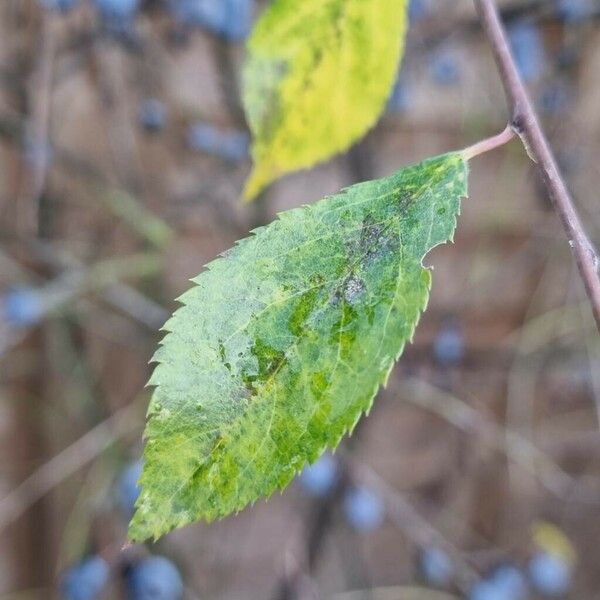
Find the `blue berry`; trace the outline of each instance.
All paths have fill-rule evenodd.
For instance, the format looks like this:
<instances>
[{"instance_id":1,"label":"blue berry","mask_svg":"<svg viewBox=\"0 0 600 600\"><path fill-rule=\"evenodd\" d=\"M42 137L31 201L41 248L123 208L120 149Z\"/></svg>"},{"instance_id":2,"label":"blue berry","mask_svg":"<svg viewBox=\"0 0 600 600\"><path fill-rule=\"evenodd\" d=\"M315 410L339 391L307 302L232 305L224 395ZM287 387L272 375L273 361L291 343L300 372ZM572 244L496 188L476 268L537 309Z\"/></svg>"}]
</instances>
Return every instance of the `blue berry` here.
<instances>
[{"instance_id":1,"label":"blue berry","mask_svg":"<svg viewBox=\"0 0 600 600\"><path fill-rule=\"evenodd\" d=\"M558 82L554 82L547 85L542 91L539 103L540 110L544 113L550 116L557 116L564 112L569 103L570 97L568 86Z\"/></svg>"},{"instance_id":2,"label":"blue berry","mask_svg":"<svg viewBox=\"0 0 600 600\"><path fill-rule=\"evenodd\" d=\"M418 563L420 572L427 583L433 586L441 588L448 587L452 581L454 573L454 565L449 555L442 549L435 547L430 547L422 550L420 554Z\"/></svg>"},{"instance_id":3,"label":"blue berry","mask_svg":"<svg viewBox=\"0 0 600 600\"><path fill-rule=\"evenodd\" d=\"M238 41L244 39L250 31L254 6L253 0L172 0L171 10L179 21L190 26L197 26L205 28L214 33L232 41Z\"/></svg>"},{"instance_id":4,"label":"blue berry","mask_svg":"<svg viewBox=\"0 0 600 600\"><path fill-rule=\"evenodd\" d=\"M253 0L220 0L225 6L225 17L221 27L221 30L217 32L225 38L232 41L240 41L246 38L251 28L254 7Z\"/></svg>"},{"instance_id":5,"label":"blue berry","mask_svg":"<svg viewBox=\"0 0 600 600\"><path fill-rule=\"evenodd\" d=\"M79 0L39 0L40 3L45 9L59 12L66 13L73 9L79 2Z\"/></svg>"},{"instance_id":6,"label":"blue berry","mask_svg":"<svg viewBox=\"0 0 600 600\"><path fill-rule=\"evenodd\" d=\"M409 7L409 18L410 22L416 22L425 18L429 16L431 12L430 0L410 0Z\"/></svg>"},{"instance_id":7,"label":"blue berry","mask_svg":"<svg viewBox=\"0 0 600 600\"><path fill-rule=\"evenodd\" d=\"M447 366L459 364L463 360L465 352L465 343L463 334L459 326L451 320L443 325L435 337L433 344L433 352L435 360L440 364Z\"/></svg>"},{"instance_id":8,"label":"blue berry","mask_svg":"<svg viewBox=\"0 0 600 600\"><path fill-rule=\"evenodd\" d=\"M509 27L509 39L515 61L523 79L527 82L532 82L536 80L543 74L546 64L546 58L543 38L538 27L531 23L524 21L520 21Z\"/></svg>"},{"instance_id":9,"label":"blue berry","mask_svg":"<svg viewBox=\"0 0 600 600\"><path fill-rule=\"evenodd\" d=\"M487 577L474 585L468 595L468 600L525 600L527 597L527 587L525 578L518 568L509 564L498 566L488 577Z\"/></svg>"},{"instance_id":10,"label":"blue berry","mask_svg":"<svg viewBox=\"0 0 600 600\"><path fill-rule=\"evenodd\" d=\"M460 66L456 58L451 53L440 51L433 56L430 65L430 69L431 75L435 83L442 86L449 86L457 84L460 80L461 72Z\"/></svg>"},{"instance_id":11,"label":"blue berry","mask_svg":"<svg viewBox=\"0 0 600 600\"><path fill-rule=\"evenodd\" d=\"M29 288L18 288L10 291L5 295L1 302L2 313L7 322L14 327L24 327L31 326L39 322L44 315L45 311L41 295L39 291Z\"/></svg>"},{"instance_id":12,"label":"blue berry","mask_svg":"<svg viewBox=\"0 0 600 600\"><path fill-rule=\"evenodd\" d=\"M571 565L558 555L551 554L547 552L538 552L530 561L528 567L528 573L533 588L538 592L549 597L557 597L565 595L571 587L572 573Z\"/></svg>"},{"instance_id":13,"label":"blue berry","mask_svg":"<svg viewBox=\"0 0 600 600\"><path fill-rule=\"evenodd\" d=\"M26 163L32 167L37 168L42 168L47 169L51 165L53 158L53 150L51 144L47 141L44 143L40 143L28 136L26 136L23 143L23 157Z\"/></svg>"},{"instance_id":14,"label":"blue berry","mask_svg":"<svg viewBox=\"0 0 600 600\"><path fill-rule=\"evenodd\" d=\"M575 23L584 21L592 15L594 11L594 0L557 0L557 13L559 18L569 23Z\"/></svg>"},{"instance_id":15,"label":"blue berry","mask_svg":"<svg viewBox=\"0 0 600 600\"><path fill-rule=\"evenodd\" d=\"M128 21L134 17L139 8L141 0L94 0L95 5L101 16L105 19L113 23L117 23L124 20Z\"/></svg>"},{"instance_id":16,"label":"blue berry","mask_svg":"<svg viewBox=\"0 0 600 600\"><path fill-rule=\"evenodd\" d=\"M119 478L117 484L117 499L122 512L128 520L132 516L135 508L135 504L140 493L140 489L138 482L142 472L143 465L141 461L137 461L130 464L124 469Z\"/></svg>"},{"instance_id":17,"label":"blue berry","mask_svg":"<svg viewBox=\"0 0 600 600\"><path fill-rule=\"evenodd\" d=\"M347 491L343 501L343 507L346 518L349 524L357 531L363 533L367 533L375 530L383 524L385 517L385 507L383 501L376 493L365 487L356 487Z\"/></svg>"},{"instance_id":18,"label":"blue berry","mask_svg":"<svg viewBox=\"0 0 600 600\"><path fill-rule=\"evenodd\" d=\"M333 489L337 480L338 473L336 460L331 454L326 453L317 461L314 464L306 466L300 475L299 480L301 485L306 492L315 497L323 497L329 494Z\"/></svg>"},{"instance_id":19,"label":"blue berry","mask_svg":"<svg viewBox=\"0 0 600 600\"><path fill-rule=\"evenodd\" d=\"M507 594L504 590L496 586L496 584L492 581L482 580L473 586L469 592L466 600L516 600L516 599Z\"/></svg>"},{"instance_id":20,"label":"blue berry","mask_svg":"<svg viewBox=\"0 0 600 600\"><path fill-rule=\"evenodd\" d=\"M400 113L406 111L409 106L409 95L407 85L403 79L402 75L399 75L395 83L390 96L388 100L387 109L390 112Z\"/></svg>"},{"instance_id":21,"label":"blue berry","mask_svg":"<svg viewBox=\"0 0 600 600\"><path fill-rule=\"evenodd\" d=\"M223 20L223 5L213 0L171 0L170 7L171 12L178 21L189 26L204 26L212 29L219 28Z\"/></svg>"},{"instance_id":22,"label":"blue berry","mask_svg":"<svg viewBox=\"0 0 600 600\"><path fill-rule=\"evenodd\" d=\"M232 162L236 162L244 160L248 156L249 140L247 133L239 131L222 131L207 123L200 122L191 126L188 132L188 145L192 150L205 152Z\"/></svg>"},{"instance_id":23,"label":"blue berry","mask_svg":"<svg viewBox=\"0 0 600 600\"><path fill-rule=\"evenodd\" d=\"M497 567L492 573L490 578L499 589L505 590L508 595L512 598L524 598L527 594L527 585L525 577L519 568L510 564L505 564Z\"/></svg>"},{"instance_id":24,"label":"blue berry","mask_svg":"<svg viewBox=\"0 0 600 600\"><path fill-rule=\"evenodd\" d=\"M100 595L108 580L109 574L109 566L100 556L91 556L70 568L64 573L61 584L62 597L66 600L94 600Z\"/></svg>"},{"instance_id":25,"label":"blue berry","mask_svg":"<svg viewBox=\"0 0 600 600\"><path fill-rule=\"evenodd\" d=\"M154 98L144 99L140 106L138 116L139 122L143 129L150 133L156 133L162 130L165 126L167 119L167 107L159 100Z\"/></svg>"},{"instance_id":26,"label":"blue berry","mask_svg":"<svg viewBox=\"0 0 600 600\"><path fill-rule=\"evenodd\" d=\"M183 594L183 582L178 569L170 560L160 556L151 556L140 561L132 566L126 576L127 589L130 600L179 600Z\"/></svg>"}]
</instances>

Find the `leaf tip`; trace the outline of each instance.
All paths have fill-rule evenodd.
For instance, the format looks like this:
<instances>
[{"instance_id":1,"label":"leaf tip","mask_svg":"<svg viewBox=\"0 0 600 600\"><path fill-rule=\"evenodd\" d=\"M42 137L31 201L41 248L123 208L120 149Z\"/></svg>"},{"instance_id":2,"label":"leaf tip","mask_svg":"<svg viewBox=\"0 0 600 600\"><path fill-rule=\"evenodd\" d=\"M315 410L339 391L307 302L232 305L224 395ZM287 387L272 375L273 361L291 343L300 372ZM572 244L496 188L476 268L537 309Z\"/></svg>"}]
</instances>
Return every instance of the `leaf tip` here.
<instances>
[{"instance_id":1,"label":"leaf tip","mask_svg":"<svg viewBox=\"0 0 600 600\"><path fill-rule=\"evenodd\" d=\"M255 164L255 165L245 185L242 196L242 201L245 203L249 203L255 200L260 194L274 178L269 174L266 171L260 164Z\"/></svg>"}]
</instances>

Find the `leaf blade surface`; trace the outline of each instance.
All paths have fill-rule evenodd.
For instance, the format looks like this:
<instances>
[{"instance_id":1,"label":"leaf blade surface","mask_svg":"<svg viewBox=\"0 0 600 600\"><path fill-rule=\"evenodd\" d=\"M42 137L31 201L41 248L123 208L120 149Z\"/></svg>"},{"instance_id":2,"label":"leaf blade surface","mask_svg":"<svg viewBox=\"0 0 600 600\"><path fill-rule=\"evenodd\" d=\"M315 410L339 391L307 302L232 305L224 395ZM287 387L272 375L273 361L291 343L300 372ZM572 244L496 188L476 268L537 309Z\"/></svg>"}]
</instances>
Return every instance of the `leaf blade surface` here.
<instances>
[{"instance_id":1,"label":"leaf blade surface","mask_svg":"<svg viewBox=\"0 0 600 600\"><path fill-rule=\"evenodd\" d=\"M312 462L327 448L334 448L370 407L376 391L383 384L427 304L431 276L421 260L431 248L452 238L462 197L467 195L467 164L460 153L454 153L430 159L383 179L359 184L309 206L282 213L279 219L243 240L194 280L196 285L180 298L182 305L164 327L168 331L155 357L157 364L149 384L155 387L148 413L142 490L130 528L131 539L140 541L197 520L223 517L285 486L308 461Z\"/></svg>"}]
</instances>

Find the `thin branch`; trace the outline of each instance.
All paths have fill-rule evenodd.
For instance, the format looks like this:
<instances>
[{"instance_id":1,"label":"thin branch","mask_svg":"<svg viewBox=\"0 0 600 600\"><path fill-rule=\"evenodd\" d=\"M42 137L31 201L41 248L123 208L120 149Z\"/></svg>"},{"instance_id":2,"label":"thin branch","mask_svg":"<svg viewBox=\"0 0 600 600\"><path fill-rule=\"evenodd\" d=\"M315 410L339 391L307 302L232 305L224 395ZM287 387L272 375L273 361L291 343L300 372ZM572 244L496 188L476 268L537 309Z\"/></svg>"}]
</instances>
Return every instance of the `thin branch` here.
<instances>
[{"instance_id":1,"label":"thin branch","mask_svg":"<svg viewBox=\"0 0 600 600\"><path fill-rule=\"evenodd\" d=\"M439 590L434 590L430 588L416 585L400 585L398 586L370 588L365 590L360 589L356 589L335 594L330 596L331 600L363 600L366 598L372 599L395 598L400 598L403 600L459 600L458 596L452 593Z\"/></svg>"},{"instance_id":2,"label":"thin branch","mask_svg":"<svg viewBox=\"0 0 600 600\"><path fill-rule=\"evenodd\" d=\"M19 485L0 500L0 531L19 517L30 507L65 480L94 459L110 446L136 429L139 424L139 408L135 402L124 407L96 426L41 466Z\"/></svg>"},{"instance_id":3,"label":"thin branch","mask_svg":"<svg viewBox=\"0 0 600 600\"><path fill-rule=\"evenodd\" d=\"M412 404L437 415L461 431L481 434L485 443L503 454L515 464L534 477L551 493L564 500L575 500L593 504L597 504L600 498L597 490L588 486L579 490L581 483L564 470L549 456L519 432L503 427L490 420L459 398L423 380L410 378L402 384L403 398Z\"/></svg>"},{"instance_id":4,"label":"thin branch","mask_svg":"<svg viewBox=\"0 0 600 600\"><path fill-rule=\"evenodd\" d=\"M506 3L499 7L500 14L503 22L508 24L524 19L534 19L542 25L555 25L557 17L555 3L547 0L525 0L520 2ZM424 48L429 49L435 48L459 36L469 37L480 31L480 23L478 19L468 16L443 23L439 28L431 31L426 22L421 44ZM587 18L591 22L600 19L600 7L591 10Z\"/></svg>"},{"instance_id":5,"label":"thin branch","mask_svg":"<svg viewBox=\"0 0 600 600\"><path fill-rule=\"evenodd\" d=\"M513 129L519 134L532 158L536 161L566 233L592 308L598 329L600 330L600 279L598 271L599 263L598 256L583 227L569 191L562 176L524 84L522 80L511 52L504 27L495 0L474 0L485 33L492 47L512 113L511 122Z\"/></svg>"},{"instance_id":6,"label":"thin branch","mask_svg":"<svg viewBox=\"0 0 600 600\"><path fill-rule=\"evenodd\" d=\"M44 11L41 30L37 64L28 94L31 112L27 125L27 153L28 179L25 184L23 213L20 217L24 231L32 231L39 217L40 202L45 190L50 163L49 129L50 125L51 97L54 65L57 49L55 16L48 11Z\"/></svg>"},{"instance_id":7,"label":"thin branch","mask_svg":"<svg viewBox=\"0 0 600 600\"><path fill-rule=\"evenodd\" d=\"M464 553L431 524L410 502L405 496L391 486L377 473L367 465L350 457L346 457L347 462L353 478L379 493L384 500L389 518L420 548L439 547L445 551L451 556L457 572L457 585L462 592L467 592L474 583L478 581L480 577L476 569L471 566Z\"/></svg>"}]
</instances>

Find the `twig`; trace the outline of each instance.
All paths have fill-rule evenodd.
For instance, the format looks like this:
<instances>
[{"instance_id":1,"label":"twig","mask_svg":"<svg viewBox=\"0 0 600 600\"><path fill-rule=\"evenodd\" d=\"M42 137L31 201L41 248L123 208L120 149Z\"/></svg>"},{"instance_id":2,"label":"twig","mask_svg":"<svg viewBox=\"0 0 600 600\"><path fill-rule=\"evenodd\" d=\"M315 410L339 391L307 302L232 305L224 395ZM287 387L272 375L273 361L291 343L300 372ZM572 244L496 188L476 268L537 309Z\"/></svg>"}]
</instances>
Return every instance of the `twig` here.
<instances>
[{"instance_id":1,"label":"twig","mask_svg":"<svg viewBox=\"0 0 600 600\"><path fill-rule=\"evenodd\" d=\"M499 8L502 22L509 23L524 19L534 19L539 23L543 25L555 24L557 16L555 3L547 0L527 0L503 5ZM435 48L458 36L470 37L480 29L480 23L478 19L467 16L457 20L447 21L438 29L431 31L426 26L421 44L424 48L429 49ZM600 8L592 9L588 17L589 21L600 19Z\"/></svg>"},{"instance_id":2,"label":"twig","mask_svg":"<svg viewBox=\"0 0 600 600\"><path fill-rule=\"evenodd\" d=\"M124 59L119 47L101 47L97 44L95 56L99 71L99 81L102 105L106 122L109 143L119 181L127 191L138 196L143 196L145 192L138 146L129 113L128 106L129 98L127 93L124 70Z\"/></svg>"},{"instance_id":3,"label":"twig","mask_svg":"<svg viewBox=\"0 0 600 600\"><path fill-rule=\"evenodd\" d=\"M144 296L134 288L120 283L123 279L148 277L153 276L163 268L164 257L157 253L149 252L130 255L123 257L103 260L89 267L84 267L77 264L71 268L67 269L54 279L38 289L42 299L44 314L57 311L71 301L87 293L103 294L104 299L130 316L154 330L164 323L169 313L160 306ZM24 331L11 331L0 322L0 359L22 340ZM52 248L47 244L45 248Z\"/></svg>"},{"instance_id":4,"label":"twig","mask_svg":"<svg viewBox=\"0 0 600 600\"><path fill-rule=\"evenodd\" d=\"M346 457L352 476L379 493L385 502L389 518L399 526L412 541L422 548L433 547L438 547L443 549L451 556L457 571L457 585L461 591L467 592L471 585L480 579L478 572L470 564L462 552L438 530L399 492L387 483L383 478L367 465L355 460L350 457Z\"/></svg>"},{"instance_id":5,"label":"twig","mask_svg":"<svg viewBox=\"0 0 600 600\"><path fill-rule=\"evenodd\" d=\"M112 444L138 427L139 423L139 407L135 402L118 411L95 427L40 467L11 492L0 500L0 531L26 511L31 506L63 481L95 458Z\"/></svg>"},{"instance_id":6,"label":"twig","mask_svg":"<svg viewBox=\"0 0 600 600\"><path fill-rule=\"evenodd\" d=\"M141 293L134 287L125 283L121 280L117 280L101 292L102 298L115 308L119 309L141 324L154 331L160 328L165 322L170 314L168 310L150 298ZM38 259L61 273L79 271L85 271L86 266L72 256L63 251L59 251L52 244L38 242L33 247ZM93 270L94 265L86 267Z\"/></svg>"},{"instance_id":7,"label":"twig","mask_svg":"<svg viewBox=\"0 0 600 600\"><path fill-rule=\"evenodd\" d=\"M34 228L38 217L40 201L44 193L48 174L50 158L49 139L49 132L53 70L56 52L56 36L54 16L48 11L44 11L42 19L42 29L40 33L40 45L38 53L38 63L33 78L29 95L31 110L31 115L27 124L28 145L26 151L29 170L29 178L26 184L23 212L21 219L26 231Z\"/></svg>"},{"instance_id":8,"label":"twig","mask_svg":"<svg viewBox=\"0 0 600 600\"><path fill-rule=\"evenodd\" d=\"M460 600L457 595L442 591L420 586L407 585L405 586L399 586L372 588L368 590L353 590L344 592L331 596L331 600L363 600L366 598L373 600L397 600L400 598L403 600Z\"/></svg>"},{"instance_id":9,"label":"twig","mask_svg":"<svg viewBox=\"0 0 600 600\"><path fill-rule=\"evenodd\" d=\"M317 499L310 508L310 513L303 519L301 537L292 544L297 547L300 556L292 556L293 563L287 567L272 596L273 600L292 600L300 597L299 590L306 576L313 572L321 556L324 541L327 534L333 525L335 508L341 499L348 485L348 479L346 473L341 469L340 476L335 487L330 495L323 499Z\"/></svg>"},{"instance_id":10,"label":"twig","mask_svg":"<svg viewBox=\"0 0 600 600\"><path fill-rule=\"evenodd\" d=\"M512 113L511 122L513 129L519 134L532 157L537 163L556 210L562 222L589 298L598 329L600 330L600 278L598 273L599 259L583 227L563 177L558 167L536 113L519 73L510 49L505 29L500 18L495 0L474 0L485 33L492 47Z\"/></svg>"},{"instance_id":11,"label":"twig","mask_svg":"<svg viewBox=\"0 0 600 600\"><path fill-rule=\"evenodd\" d=\"M517 465L537 478L546 489L560 498L569 497L577 484L573 477L558 466L552 459L525 437L514 431L502 428L494 422L487 419L466 403L453 395L423 380L410 379L403 384L404 398L413 404L438 415L452 425L465 432L478 432L484 435L486 441L497 450L503 453ZM589 489L586 498L593 502L598 500L593 491Z\"/></svg>"}]
</instances>

